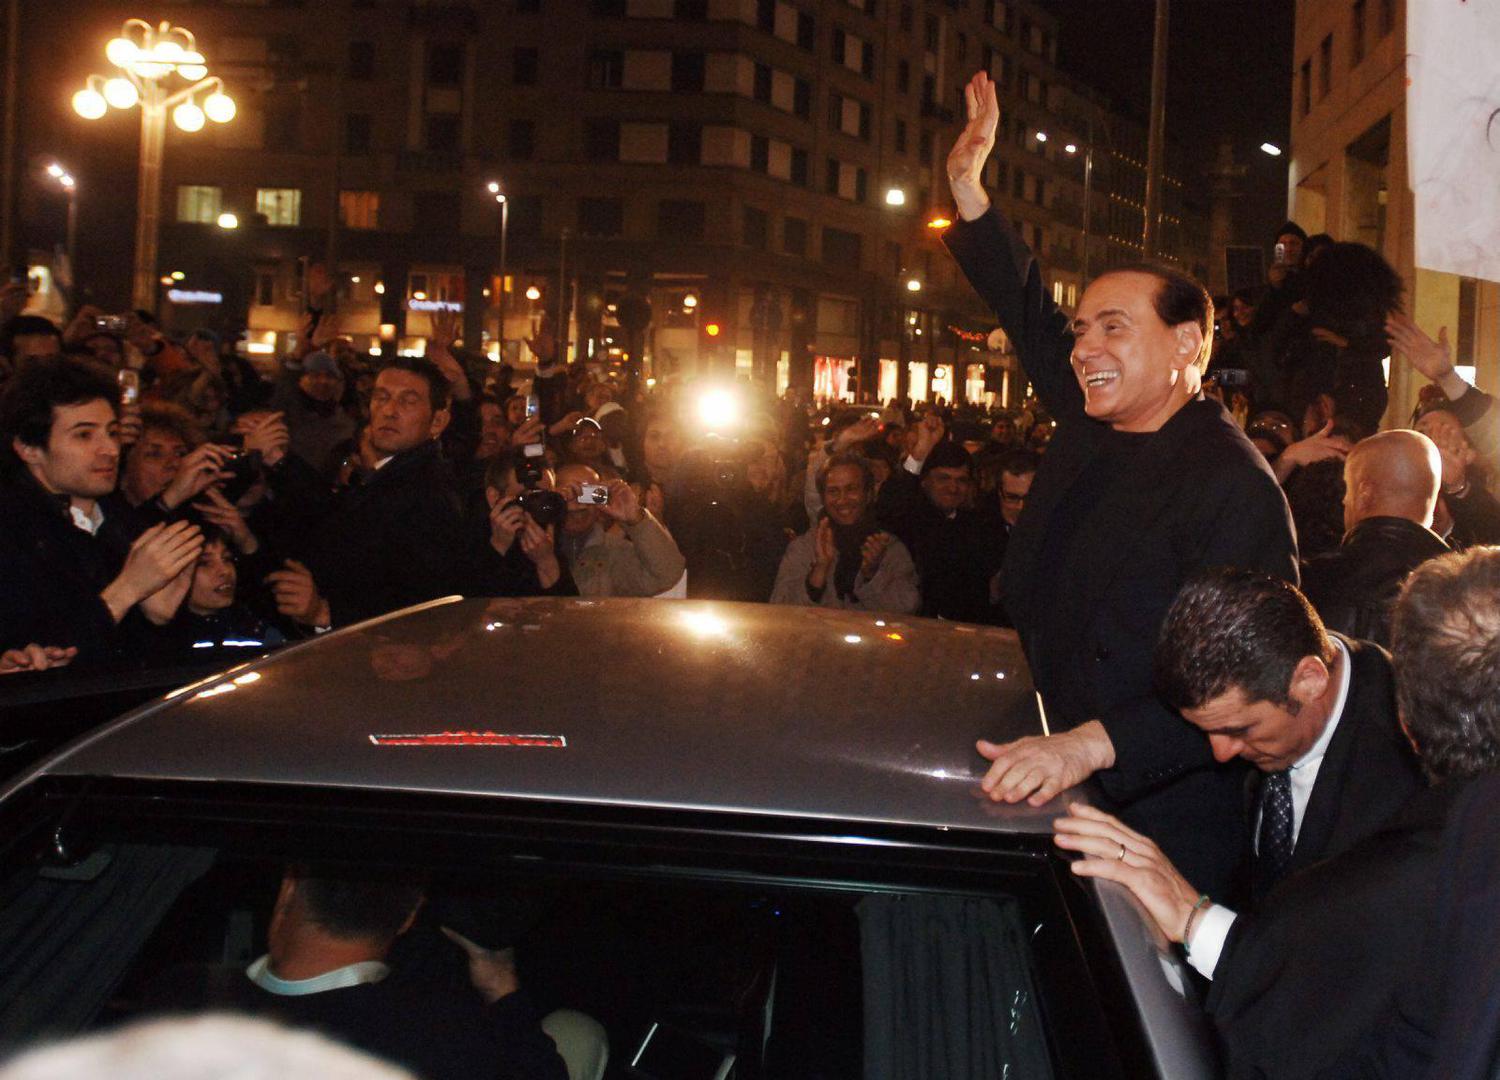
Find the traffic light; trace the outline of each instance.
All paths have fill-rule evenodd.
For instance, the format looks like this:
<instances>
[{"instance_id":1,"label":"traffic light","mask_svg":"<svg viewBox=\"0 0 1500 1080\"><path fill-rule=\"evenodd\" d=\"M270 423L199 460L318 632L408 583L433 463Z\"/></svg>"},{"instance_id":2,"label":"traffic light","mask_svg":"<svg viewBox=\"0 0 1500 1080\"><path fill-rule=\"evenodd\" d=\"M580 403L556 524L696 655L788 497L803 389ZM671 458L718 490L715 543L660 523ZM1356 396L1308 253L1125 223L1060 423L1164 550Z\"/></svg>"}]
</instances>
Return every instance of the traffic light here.
<instances>
[{"instance_id":1,"label":"traffic light","mask_svg":"<svg viewBox=\"0 0 1500 1080\"><path fill-rule=\"evenodd\" d=\"M719 366L723 358L723 353L728 336L726 326L720 318L702 312L699 317L698 326L698 347L700 368L710 368Z\"/></svg>"}]
</instances>

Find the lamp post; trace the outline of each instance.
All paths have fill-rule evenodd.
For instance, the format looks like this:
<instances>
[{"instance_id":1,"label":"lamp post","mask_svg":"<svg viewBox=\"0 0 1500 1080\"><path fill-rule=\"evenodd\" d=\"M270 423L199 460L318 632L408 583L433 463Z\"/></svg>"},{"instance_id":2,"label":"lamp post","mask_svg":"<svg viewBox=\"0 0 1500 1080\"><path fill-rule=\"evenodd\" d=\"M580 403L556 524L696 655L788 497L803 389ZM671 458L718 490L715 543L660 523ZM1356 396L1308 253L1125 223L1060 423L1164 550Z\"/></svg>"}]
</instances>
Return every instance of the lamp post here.
<instances>
[{"instance_id":1,"label":"lamp post","mask_svg":"<svg viewBox=\"0 0 1500 1080\"><path fill-rule=\"evenodd\" d=\"M109 78L90 74L84 88L73 96L73 107L81 117L91 120L102 118L111 107L123 110L141 106L138 202L132 288L132 306L154 311L156 304L161 175L167 112L181 130L192 133L202 129L206 120L224 124L233 119L237 106L225 92L222 79L208 76L206 62L190 32L164 21L156 27L138 18L124 22L120 36L107 44L106 57L119 73ZM173 89L173 79L188 84ZM195 101L199 94L205 95L201 106Z\"/></svg>"},{"instance_id":2,"label":"lamp post","mask_svg":"<svg viewBox=\"0 0 1500 1080\"><path fill-rule=\"evenodd\" d=\"M72 174L56 161L47 166L47 173L64 191L68 199L65 246L68 274L68 286L71 297L76 305L77 291L76 249L77 217L77 183Z\"/></svg>"},{"instance_id":3,"label":"lamp post","mask_svg":"<svg viewBox=\"0 0 1500 1080\"><path fill-rule=\"evenodd\" d=\"M507 258L509 201L499 182L492 180L487 185L487 189L501 208L500 250L499 257L499 284L500 290L497 340L499 341L502 360L504 356L505 333L510 291L507 285Z\"/></svg>"}]
</instances>

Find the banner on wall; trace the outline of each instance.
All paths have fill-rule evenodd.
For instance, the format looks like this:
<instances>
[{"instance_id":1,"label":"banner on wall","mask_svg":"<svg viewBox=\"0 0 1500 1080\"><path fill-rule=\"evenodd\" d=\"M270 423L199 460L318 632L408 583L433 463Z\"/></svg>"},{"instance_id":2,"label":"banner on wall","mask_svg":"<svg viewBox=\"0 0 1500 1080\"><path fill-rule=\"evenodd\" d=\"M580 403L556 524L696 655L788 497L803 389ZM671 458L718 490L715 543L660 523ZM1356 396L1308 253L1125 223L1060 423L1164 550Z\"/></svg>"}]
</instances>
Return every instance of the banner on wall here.
<instances>
[{"instance_id":1,"label":"banner on wall","mask_svg":"<svg viewBox=\"0 0 1500 1080\"><path fill-rule=\"evenodd\" d=\"M1458 0L1408 0L1407 7L1407 105L1408 171L1415 202L1415 263L1422 268L1500 282L1500 3Z\"/></svg>"}]
</instances>

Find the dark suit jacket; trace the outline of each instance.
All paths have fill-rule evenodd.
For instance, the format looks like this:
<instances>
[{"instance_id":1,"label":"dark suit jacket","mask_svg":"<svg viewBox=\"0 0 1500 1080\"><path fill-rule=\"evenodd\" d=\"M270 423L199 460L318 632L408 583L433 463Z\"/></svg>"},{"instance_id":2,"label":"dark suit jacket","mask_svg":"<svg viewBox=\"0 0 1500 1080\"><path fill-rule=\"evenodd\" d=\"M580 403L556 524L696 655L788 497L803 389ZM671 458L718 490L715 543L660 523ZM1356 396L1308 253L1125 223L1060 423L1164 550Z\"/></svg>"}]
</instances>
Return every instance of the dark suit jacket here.
<instances>
[{"instance_id":1,"label":"dark suit jacket","mask_svg":"<svg viewBox=\"0 0 1500 1080\"><path fill-rule=\"evenodd\" d=\"M1416 566L1450 549L1434 532L1410 520L1392 517L1373 517L1360 522L1345 536L1339 548L1308 560L1302 567L1303 591L1328 628L1389 648L1392 613L1401 585Z\"/></svg>"},{"instance_id":2,"label":"dark suit jacket","mask_svg":"<svg viewBox=\"0 0 1500 1080\"><path fill-rule=\"evenodd\" d=\"M1043 404L1058 424L1006 552L1002 583L1007 611L1018 630L1055 731L1095 718L1102 720L1116 749L1116 765L1098 776L1106 795L1122 804L1124 820L1153 836L1176 865L1205 890L1228 890L1241 848L1243 823L1239 807L1243 767L1216 768L1206 739L1156 698L1151 683L1152 655L1162 620L1183 581L1196 571L1225 565L1256 569L1296 582L1296 544L1286 500L1264 460L1219 404L1202 398L1189 402L1148 440L1128 483L1118 483L1089 511L1079 540L1098 555L1062 581L1041 572L1051 516L1108 440L1109 428L1085 415L1083 394L1070 363L1073 341L1068 318L1053 302L1030 251L995 209L974 222L955 224L944 239L979 295L995 310ZM1054 610L1061 590L1082 590L1082 602L1072 606L1084 615L1064 637L1077 645L1064 655L1040 656L1034 632L1043 611Z\"/></svg>"},{"instance_id":3,"label":"dark suit jacket","mask_svg":"<svg viewBox=\"0 0 1500 1080\"><path fill-rule=\"evenodd\" d=\"M990 601L990 580L1000 568L1005 548L1005 536L1000 518L975 509L960 509L951 520L934 507L922 490L919 479L904 468L896 468L882 486L875 506L879 525L896 535L911 553L920 578L921 615L975 623L991 622L995 616Z\"/></svg>"},{"instance_id":4,"label":"dark suit jacket","mask_svg":"<svg viewBox=\"0 0 1500 1080\"><path fill-rule=\"evenodd\" d=\"M1377 645L1341 638L1351 655L1351 676L1348 698L1321 763L1292 856L1283 876L1288 877L1321 861L1343 853L1387 824L1423 784L1418 762L1398 724L1390 656ZM1248 834L1253 835L1263 774L1256 771L1247 786Z\"/></svg>"},{"instance_id":5,"label":"dark suit jacket","mask_svg":"<svg viewBox=\"0 0 1500 1080\"><path fill-rule=\"evenodd\" d=\"M1390 824L1346 852L1283 881L1258 912L1237 917L1216 969L1206 1004L1224 1044L1228 1077L1263 1077L1283 1080L1316 1076L1358 1043L1380 1021L1395 990L1418 979L1432 961L1426 938L1433 926L1441 876L1441 838L1450 806L1464 785L1455 783L1418 791Z\"/></svg>"},{"instance_id":6,"label":"dark suit jacket","mask_svg":"<svg viewBox=\"0 0 1500 1080\"><path fill-rule=\"evenodd\" d=\"M458 558L463 539L461 515L450 469L434 440L397 455L362 485L345 491L312 537L307 564L322 595L329 601L334 626L345 625L458 591L461 574Z\"/></svg>"}]
</instances>

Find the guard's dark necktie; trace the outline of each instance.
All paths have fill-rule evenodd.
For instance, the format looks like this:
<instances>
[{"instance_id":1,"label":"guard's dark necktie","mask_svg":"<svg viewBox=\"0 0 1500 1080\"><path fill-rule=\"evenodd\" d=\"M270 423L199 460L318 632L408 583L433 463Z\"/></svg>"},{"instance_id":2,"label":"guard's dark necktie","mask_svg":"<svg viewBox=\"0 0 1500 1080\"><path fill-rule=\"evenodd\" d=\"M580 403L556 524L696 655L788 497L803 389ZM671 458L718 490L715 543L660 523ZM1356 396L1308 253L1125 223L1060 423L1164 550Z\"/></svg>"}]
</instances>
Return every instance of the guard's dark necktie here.
<instances>
[{"instance_id":1,"label":"guard's dark necktie","mask_svg":"<svg viewBox=\"0 0 1500 1080\"><path fill-rule=\"evenodd\" d=\"M1289 770L1283 770L1265 775L1261 788L1260 817L1254 875L1253 890L1257 899L1263 897L1284 874L1294 849L1293 808Z\"/></svg>"}]
</instances>

